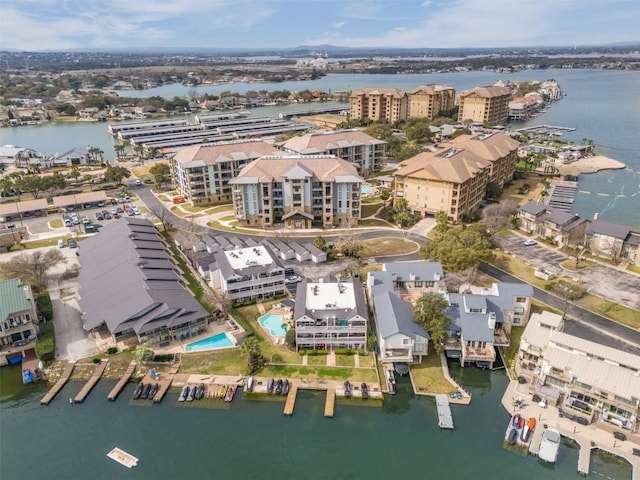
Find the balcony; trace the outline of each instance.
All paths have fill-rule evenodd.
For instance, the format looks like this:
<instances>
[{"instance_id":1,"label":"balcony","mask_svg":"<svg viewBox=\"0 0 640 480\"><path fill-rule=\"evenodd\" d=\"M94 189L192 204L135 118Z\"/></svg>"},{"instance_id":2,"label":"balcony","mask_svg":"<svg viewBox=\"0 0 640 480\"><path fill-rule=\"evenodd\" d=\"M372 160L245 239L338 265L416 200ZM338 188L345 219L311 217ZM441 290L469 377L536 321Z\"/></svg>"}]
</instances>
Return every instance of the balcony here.
<instances>
[{"instance_id":1,"label":"balcony","mask_svg":"<svg viewBox=\"0 0 640 480\"><path fill-rule=\"evenodd\" d=\"M493 362L495 359L495 350L492 348L467 347L464 351L463 354L465 361L486 361Z\"/></svg>"}]
</instances>

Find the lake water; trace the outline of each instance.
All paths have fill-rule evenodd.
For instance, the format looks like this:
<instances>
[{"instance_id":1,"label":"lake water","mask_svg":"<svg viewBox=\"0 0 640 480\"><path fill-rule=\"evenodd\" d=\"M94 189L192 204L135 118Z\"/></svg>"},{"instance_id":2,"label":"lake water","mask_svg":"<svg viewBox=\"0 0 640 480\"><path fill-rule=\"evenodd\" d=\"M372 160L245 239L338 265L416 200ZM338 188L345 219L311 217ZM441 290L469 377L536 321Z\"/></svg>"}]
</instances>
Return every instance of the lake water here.
<instances>
[{"instance_id":1,"label":"lake water","mask_svg":"<svg viewBox=\"0 0 640 480\"><path fill-rule=\"evenodd\" d=\"M38 403L45 390L44 385L27 386L9 385L9 377L19 378L19 367L3 367L0 371L0 476L3 480L136 478L152 480L178 478L270 479L275 478L308 479L359 479L444 478L453 480L488 479L562 480L579 477L577 473L578 452L571 444L563 442L556 466L543 465L534 457L507 451L501 447L509 415L499 404L507 382L504 373L455 368L451 371L474 396L471 406L452 406L455 429L447 432L438 428L435 401L426 397L416 397L411 393L408 379L400 378L397 395L385 398L384 408L337 405L334 419L323 418L324 394L300 391L293 417L282 416L283 401L248 401L240 394L235 397L231 409L208 409L178 406L178 392L170 392L160 404L147 407L135 406L130 400L135 385L129 384L114 403L107 401L106 395L116 380L101 380L83 404L70 405L68 401L83 385L79 382L70 382L47 408ZM591 478L631 479L630 465L614 457L594 455ZM130 471L105 456L116 445L137 457L140 463Z\"/></svg>"},{"instance_id":2,"label":"lake water","mask_svg":"<svg viewBox=\"0 0 640 480\"><path fill-rule=\"evenodd\" d=\"M575 199L574 212L591 219L596 212L602 220L640 227L640 107L640 72L570 69L559 70L529 70L510 75L491 72L479 72L428 74L397 74L367 75L359 74L331 75L312 81L272 83L241 83L198 87L199 93L219 93L226 90L241 93L251 90L269 90L286 89L290 90L321 89L334 91L355 89L367 86L392 87L409 90L421 84L438 82L448 84L459 90L492 83L498 80L543 80L553 77L568 95L552 105L548 112L527 123L515 125L511 128L540 124L548 124L575 127L576 131L564 135L569 139L578 140L589 138L595 141L598 152L627 164L628 169L584 175L580 177L580 192ZM105 123L92 123L74 122L0 129L0 144L27 146L47 154L60 153L78 146L94 145L104 149L108 158L116 157L113 149L114 141L107 133ZM191 87L174 84L143 91L122 91L122 95L145 97L155 95L170 97L187 95ZM278 107L264 107L251 110L252 115L276 116L281 111L291 111L313 108L316 104Z\"/></svg>"}]
</instances>

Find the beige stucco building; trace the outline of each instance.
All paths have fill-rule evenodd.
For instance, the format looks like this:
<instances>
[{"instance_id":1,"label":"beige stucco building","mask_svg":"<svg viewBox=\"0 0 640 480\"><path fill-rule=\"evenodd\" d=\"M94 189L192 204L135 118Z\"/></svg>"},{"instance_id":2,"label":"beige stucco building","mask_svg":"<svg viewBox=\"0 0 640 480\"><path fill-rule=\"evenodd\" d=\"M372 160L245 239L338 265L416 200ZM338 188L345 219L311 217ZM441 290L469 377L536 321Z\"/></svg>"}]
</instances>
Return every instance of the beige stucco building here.
<instances>
[{"instance_id":1,"label":"beige stucco building","mask_svg":"<svg viewBox=\"0 0 640 480\"><path fill-rule=\"evenodd\" d=\"M409 98L408 117L413 118L425 118L432 119L436 118L441 111L450 110L454 108L455 100L455 89L449 86L438 84L429 84L420 86L409 92Z\"/></svg>"},{"instance_id":2,"label":"beige stucco building","mask_svg":"<svg viewBox=\"0 0 640 480\"><path fill-rule=\"evenodd\" d=\"M281 157L273 156L262 157L245 166L234 179L229 182L233 189L233 199L235 216L242 225L264 228L282 226L286 228L305 229L316 227L345 227L356 226L360 215L360 186L365 180L359 176L355 165L339 158L329 155L305 156L297 155Z\"/></svg>"},{"instance_id":3,"label":"beige stucco building","mask_svg":"<svg viewBox=\"0 0 640 480\"><path fill-rule=\"evenodd\" d=\"M510 88L498 86L484 86L462 92L459 96L459 106L458 121L468 121L481 124L488 123L492 125L498 125L507 122L509 111L509 103L512 96Z\"/></svg>"},{"instance_id":4,"label":"beige stucco building","mask_svg":"<svg viewBox=\"0 0 640 480\"><path fill-rule=\"evenodd\" d=\"M407 93L395 88L364 88L353 92L350 97L350 119L357 119L384 120L390 123L396 122L398 120L407 118L408 108L408 97Z\"/></svg>"}]
</instances>

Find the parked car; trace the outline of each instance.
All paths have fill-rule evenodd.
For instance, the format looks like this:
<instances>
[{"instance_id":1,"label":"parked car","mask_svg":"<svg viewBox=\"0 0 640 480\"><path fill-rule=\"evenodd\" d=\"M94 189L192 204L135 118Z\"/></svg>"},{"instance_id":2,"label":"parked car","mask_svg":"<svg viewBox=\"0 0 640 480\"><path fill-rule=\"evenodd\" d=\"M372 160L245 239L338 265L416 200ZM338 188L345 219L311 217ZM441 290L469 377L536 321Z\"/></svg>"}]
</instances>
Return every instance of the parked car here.
<instances>
[{"instance_id":1,"label":"parked car","mask_svg":"<svg viewBox=\"0 0 640 480\"><path fill-rule=\"evenodd\" d=\"M77 247L77 243L74 239L70 238L67 243L68 247L71 248L75 248Z\"/></svg>"},{"instance_id":2,"label":"parked car","mask_svg":"<svg viewBox=\"0 0 640 480\"><path fill-rule=\"evenodd\" d=\"M15 226L15 223L9 223L5 226L10 229L15 228L16 224Z\"/></svg>"},{"instance_id":3,"label":"parked car","mask_svg":"<svg viewBox=\"0 0 640 480\"><path fill-rule=\"evenodd\" d=\"M537 244L538 243L534 240L528 239L530 240L525 240L524 243L525 246L532 246Z\"/></svg>"},{"instance_id":4,"label":"parked car","mask_svg":"<svg viewBox=\"0 0 640 480\"><path fill-rule=\"evenodd\" d=\"M124 213L124 211L122 207L118 206L116 210L118 214L120 214Z\"/></svg>"},{"instance_id":5,"label":"parked car","mask_svg":"<svg viewBox=\"0 0 640 480\"><path fill-rule=\"evenodd\" d=\"M73 222L69 219L65 219L64 222L65 227L71 227L73 226Z\"/></svg>"},{"instance_id":6,"label":"parked car","mask_svg":"<svg viewBox=\"0 0 640 480\"><path fill-rule=\"evenodd\" d=\"M103 207L105 206L105 202L103 201L99 201L97 204L98 207Z\"/></svg>"},{"instance_id":7,"label":"parked car","mask_svg":"<svg viewBox=\"0 0 640 480\"><path fill-rule=\"evenodd\" d=\"M133 210L134 209L129 209L128 208L127 213L130 216L134 216L135 214Z\"/></svg>"},{"instance_id":8,"label":"parked car","mask_svg":"<svg viewBox=\"0 0 640 480\"><path fill-rule=\"evenodd\" d=\"M625 434L621 432L617 431L614 431L613 434L614 436L617 440L626 441L627 438Z\"/></svg>"},{"instance_id":9,"label":"parked car","mask_svg":"<svg viewBox=\"0 0 640 480\"><path fill-rule=\"evenodd\" d=\"M142 184L141 180L140 179L136 179L134 183L137 186L141 186Z\"/></svg>"},{"instance_id":10,"label":"parked car","mask_svg":"<svg viewBox=\"0 0 640 480\"><path fill-rule=\"evenodd\" d=\"M83 217L81 221L81 222L83 225L87 225L91 223L91 222L88 217Z\"/></svg>"},{"instance_id":11,"label":"parked car","mask_svg":"<svg viewBox=\"0 0 640 480\"><path fill-rule=\"evenodd\" d=\"M132 207L132 211L133 211L135 215L141 215L141 211L136 207L134 207L136 206Z\"/></svg>"},{"instance_id":12,"label":"parked car","mask_svg":"<svg viewBox=\"0 0 640 480\"><path fill-rule=\"evenodd\" d=\"M104 217L107 221L108 220L112 218L112 215L108 212L107 211L104 215Z\"/></svg>"},{"instance_id":13,"label":"parked car","mask_svg":"<svg viewBox=\"0 0 640 480\"><path fill-rule=\"evenodd\" d=\"M97 221L101 221L104 220L104 216L101 212L97 212L95 215Z\"/></svg>"},{"instance_id":14,"label":"parked car","mask_svg":"<svg viewBox=\"0 0 640 480\"><path fill-rule=\"evenodd\" d=\"M64 241L62 239L58 239L57 243L59 248L63 248L65 245Z\"/></svg>"},{"instance_id":15,"label":"parked car","mask_svg":"<svg viewBox=\"0 0 640 480\"><path fill-rule=\"evenodd\" d=\"M298 283L302 281L302 278L296 275L285 278L285 279L284 283L288 285Z\"/></svg>"}]
</instances>

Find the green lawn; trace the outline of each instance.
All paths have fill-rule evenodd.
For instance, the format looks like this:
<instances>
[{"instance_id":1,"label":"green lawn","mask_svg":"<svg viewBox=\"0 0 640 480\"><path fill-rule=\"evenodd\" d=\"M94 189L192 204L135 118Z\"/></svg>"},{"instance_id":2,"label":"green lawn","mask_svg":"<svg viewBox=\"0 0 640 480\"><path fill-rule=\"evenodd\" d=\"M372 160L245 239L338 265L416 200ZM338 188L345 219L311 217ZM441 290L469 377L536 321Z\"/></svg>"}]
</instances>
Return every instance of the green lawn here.
<instances>
[{"instance_id":1,"label":"green lawn","mask_svg":"<svg viewBox=\"0 0 640 480\"><path fill-rule=\"evenodd\" d=\"M181 373L206 374L237 375L246 373L246 365L247 359L238 348L202 353L183 354L180 370Z\"/></svg>"},{"instance_id":2,"label":"green lawn","mask_svg":"<svg viewBox=\"0 0 640 480\"><path fill-rule=\"evenodd\" d=\"M361 209L361 218L365 218L374 215L377 211L377 210L383 206L383 202L378 202L380 203L362 204Z\"/></svg>"},{"instance_id":3,"label":"green lawn","mask_svg":"<svg viewBox=\"0 0 640 480\"><path fill-rule=\"evenodd\" d=\"M339 367L294 366L283 366L277 365L263 368L260 372L260 376L277 377L300 378L311 378L321 380L349 380L354 383L361 382L376 382L378 381L375 369L358 369Z\"/></svg>"},{"instance_id":4,"label":"green lawn","mask_svg":"<svg viewBox=\"0 0 640 480\"><path fill-rule=\"evenodd\" d=\"M364 258L370 257L394 255L405 254L413 252L419 248L417 244L411 241L396 237L383 237L374 239L362 241L363 248L360 253L360 256Z\"/></svg>"},{"instance_id":5,"label":"green lawn","mask_svg":"<svg viewBox=\"0 0 640 480\"><path fill-rule=\"evenodd\" d=\"M49 224L51 228L60 228L65 227L61 218L57 218L50 221Z\"/></svg>"},{"instance_id":6,"label":"green lawn","mask_svg":"<svg viewBox=\"0 0 640 480\"><path fill-rule=\"evenodd\" d=\"M443 375L442 367L440 359L440 355L436 354L431 345L427 357L423 357L421 364L412 364L410 368L415 387L418 392L437 394L447 394L455 392L456 388L448 381L447 381Z\"/></svg>"},{"instance_id":7,"label":"green lawn","mask_svg":"<svg viewBox=\"0 0 640 480\"><path fill-rule=\"evenodd\" d=\"M310 366L326 366L327 364L327 355L308 355L307 358L307 364Z\"/></svg>"},{"instance_id":8,"label":"green lawn","mask_svg":"<svg viewBox=\"0 0 640 480\"><path fill-rule=\"evenodd\" d=\"M361 227L393 227L393 225L386 221L381 219L376 218L373 218L369 219L363 219L358 221L358 226Z\"/></svg>"},{"instance_id":9,"label":"green lawn","mask_svg":"<svg viewBox=\"0 0 640 480\"><path fill-rule=\"evenodd\" d=\"M513 326L511 331L510 338L510 345L505 349L500 349L506 364L506 368L510 371L513 377L515 377L515 362L520 344L521 337L524 331L524 327L519 327ZM532 312L536 309L532 309Z\"/></svg>"},{"instance_id":10,"label":"green lawn","mask_svg":"<svg viewBox=\"0 0 640 480\"><path fill-rule=\"evenodd\" d=\"M350 355L336 355L336 365L343 367L355 367L354 355L352 354ZM367 357L362 356L360 365L363 367L368 366L368 363L365 361L361 361L367 359Z\"/></svg>"}]
</instances>

